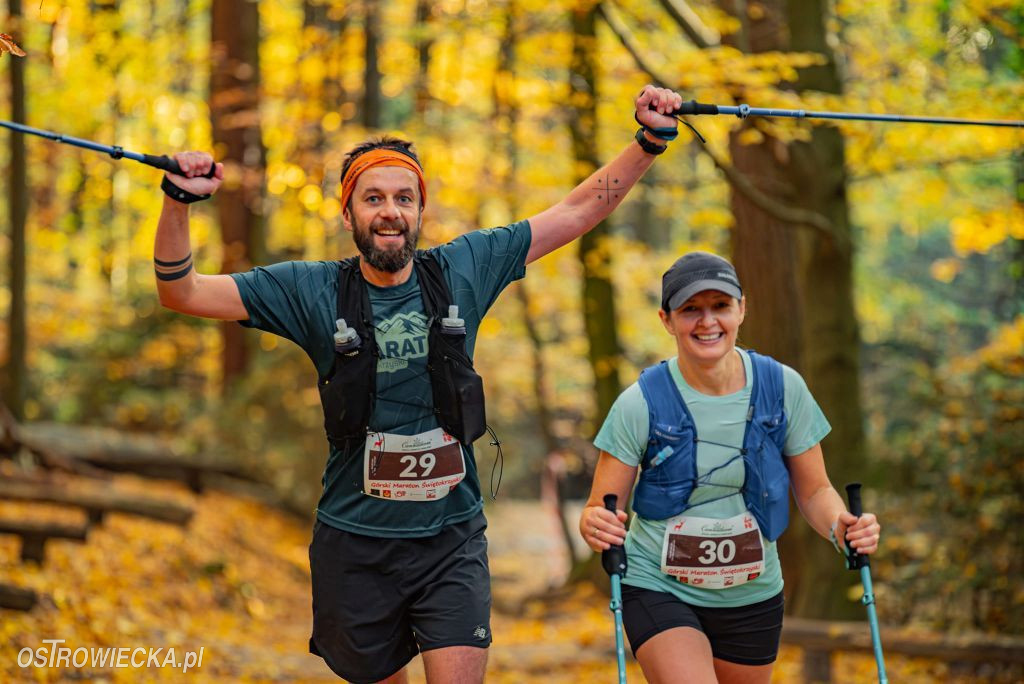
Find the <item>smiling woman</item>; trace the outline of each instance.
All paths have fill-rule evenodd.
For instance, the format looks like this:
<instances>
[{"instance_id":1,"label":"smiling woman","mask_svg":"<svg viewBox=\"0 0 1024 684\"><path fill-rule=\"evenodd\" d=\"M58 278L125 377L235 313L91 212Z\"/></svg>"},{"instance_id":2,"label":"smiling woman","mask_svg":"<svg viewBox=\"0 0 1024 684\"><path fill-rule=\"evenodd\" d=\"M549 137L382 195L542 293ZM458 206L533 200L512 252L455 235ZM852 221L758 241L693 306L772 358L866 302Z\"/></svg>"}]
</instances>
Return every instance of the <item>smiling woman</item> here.
<instances>
[{"instance_id":1,"label":"smiling woman","mask_svg":"<svg viewBox=\"0 0 1024 684\"><path fill-rule=\"evenodd\" d=\"M580 519L580 533L595 552L624 544L630 561L622 593L624 630L649 682L768 682L778 652L783 610L781 569L775 542L787 526L790 485L805 519L825 538L843 539L860 553L871 553L877 548L879 527L873 514L852 515L828 481L819 442L831 428L799 374L768 357L735 346L745 312L745 300L737 273L727 260L706 252L692 252L678 259L663 276L660 318L676 344L677 356L647 369L616 401L594 442L601 452L590 497ZM634 521L627 534L625 512L605 510L602 500L608 494L627 501L639 468L641 472L633 494Z\"/></svg>"}]
</instances>

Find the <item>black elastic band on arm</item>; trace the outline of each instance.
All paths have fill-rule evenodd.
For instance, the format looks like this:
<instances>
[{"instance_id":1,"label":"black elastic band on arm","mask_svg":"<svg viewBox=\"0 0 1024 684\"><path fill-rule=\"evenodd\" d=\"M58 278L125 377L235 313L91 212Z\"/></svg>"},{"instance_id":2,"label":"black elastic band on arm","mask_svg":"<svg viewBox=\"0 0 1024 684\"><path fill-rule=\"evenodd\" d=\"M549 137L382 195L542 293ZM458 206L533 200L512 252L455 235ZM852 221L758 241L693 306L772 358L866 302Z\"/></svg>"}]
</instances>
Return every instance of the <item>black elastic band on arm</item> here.
<instances>
[{"instance_id":1,"label":"black elastic band on arm","mask_svg":"<svg viewBox=\"0 0 1024 684\"><path fill-rule=\"evenodd\" d=\"M168 268L172 268L178 266L182 266L193 257L190 251L187 256L180 260L176 261L163 261L159 259L154 258L154 263L158 266Z\"/></svg>"},{"instance_id":2,"label":"black elastic band on arm","mask_svg":"<svg viewBox=\"0 0 1024 684\"><path fill-rule=\"evenodd\" d=\"M186 267L178 271L169 273L163 273L159 271L156 271L156 277L161 280L166 281L173 281L184 277L191 271L193 267L192 263L189 263Z\"/></svg>"}]
</instances>

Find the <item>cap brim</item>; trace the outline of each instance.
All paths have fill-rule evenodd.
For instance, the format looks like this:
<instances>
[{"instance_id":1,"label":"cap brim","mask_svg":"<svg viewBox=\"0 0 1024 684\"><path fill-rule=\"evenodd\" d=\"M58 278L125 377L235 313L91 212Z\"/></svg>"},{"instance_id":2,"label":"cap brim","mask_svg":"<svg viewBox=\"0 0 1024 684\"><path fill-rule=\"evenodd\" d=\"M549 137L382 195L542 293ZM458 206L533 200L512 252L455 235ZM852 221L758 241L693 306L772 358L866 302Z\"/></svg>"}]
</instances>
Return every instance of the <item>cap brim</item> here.
<instances>
[{"instance_id":1,"label":"cap brim","mask_svg":"<svg viewBox=\"0 0 1024 684\"><path fill-rule=\"evenodd\" d=\"M737 299L742 298L742 293L740 289L733 284L722 280L701 280L690 284L677 292L671 297L668 303L668 311L676 310L697 293L708 290L713 290L722 292Z\"/></svg>"}]
</instances>

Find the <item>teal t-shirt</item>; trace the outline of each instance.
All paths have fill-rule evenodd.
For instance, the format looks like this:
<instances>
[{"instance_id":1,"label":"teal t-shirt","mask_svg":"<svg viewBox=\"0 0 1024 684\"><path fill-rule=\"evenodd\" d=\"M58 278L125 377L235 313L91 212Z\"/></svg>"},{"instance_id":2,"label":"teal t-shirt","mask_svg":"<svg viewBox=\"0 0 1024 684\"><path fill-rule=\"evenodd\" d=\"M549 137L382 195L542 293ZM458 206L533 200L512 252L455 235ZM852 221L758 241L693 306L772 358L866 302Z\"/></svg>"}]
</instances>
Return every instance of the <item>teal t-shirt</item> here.
<instances>
[{"instance_id":1,"label":"teal t-shirt","mask_svg":"<svg viewBox=\"0 0 1024 684\"><path fill-rule=\"evenodd\" d=\"M367 283L377 343L381 353L377 368L377 396L369 430L412 436L439 427L433 412L431 387L427 367L428 323L415 269L407 282L393 287L378 287ZM411 502L380 499L363 494L363 442L345 452L330 444L317 516L320 521L340 529L369 536L402 538L433 536L447 526L473 518L482 508L483 503L471 445L464 445L467 475L447 497L434 501ZM295 260L232 275L250 318L241 325L257 328L290 339L305 350L323 379L332 369L339 269L338 261L303 262ZM435 249L448 286L467 328L466 351L472 357L480 321L504 287L525 275L525 262L531 239L530 223L523 221L504 227L473 231Z\"/></svg>"},{"instance_id":2,"label":"teal t-shirt","mask_svg":"<svg viewBox=\"0 0 1024 684\"><path fill-rule=\"evenodd\" d=\"M752 370L750 358L744 350L738 350L743 361L746 378L745 388L732 394L717 396L702 394L688 385L679 369L677 358L671 359L667 365L694 420L699 441L696 454L698 477L703 479L710 470L732 461L706 478L710 483L698 485L691 494L687 514L705 518L726 519L747 511L741 492L745 477L743 458L736 458L742 445L752 386ZM707 607L733 607L747 605L773 597L782 590L783 582L776 544L762 537L765 551L765 570L759 577L742 585L720 589L711 589L685 584L661 572L661 554L666 525L665 520L649 520L634 515L625 543L629 566L623 583L643 588L670 593L687 603ZM630 466L639 466L647 447L649 432L649 407L637 382L618 397L595 439L595 446ZM783 366L784 404L787 420L784 454L789 457L801 454L822 440L832 429L800 375L789 366Z\"/></svg>"}]
</instances>

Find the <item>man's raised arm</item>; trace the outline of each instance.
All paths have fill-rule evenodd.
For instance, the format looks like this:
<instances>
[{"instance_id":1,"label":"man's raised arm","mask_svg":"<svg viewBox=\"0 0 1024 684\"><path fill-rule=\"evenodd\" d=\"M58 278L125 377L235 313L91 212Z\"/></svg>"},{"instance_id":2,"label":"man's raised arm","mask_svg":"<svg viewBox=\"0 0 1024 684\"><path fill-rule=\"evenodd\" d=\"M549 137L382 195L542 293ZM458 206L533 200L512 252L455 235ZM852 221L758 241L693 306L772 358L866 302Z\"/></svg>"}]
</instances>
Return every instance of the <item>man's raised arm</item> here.
<instances>
[{"instance_id":1,"label":"man's raised arm","mask_svg":"<svg viewBox=\"0 0 1024 684\"><path fill-rule=\"evenodd\" d=\"M666 141L645 130L642 134L647 142L645 146L636 141L632 142L619 156L598 170L573 190L562 201L529 219L532 237L526 263L531 262L568 243L592 229L614 210L636 182L651 165L656 155L666 147ZM645 129L675 129L677 121L666 114L680 107L683 99L673 90L647 85L635 101L636 117Z\"/></svg>"},{"instance_id":2,"label":"man's raised arm","mask_svg":"<svg viewBox=\"0 0 1024 684\"><path fill-rule=\"evenodd\" d=\"M190 240L188 203L165 195L156 233L154 252L154 263L159 300L162 305L173 310L192 315L225 320L245 320L249 318L234 280L228 275L201 275L194 268ZM175 187L170 191L184 200L212 194L218 189L223 178L223 165L217 164L214 176L210 178L203 177L214 162L209 155L197 152L176 154L175 158L186 176L167 174L166 179Z\"/></svg>"}]
</instances>

